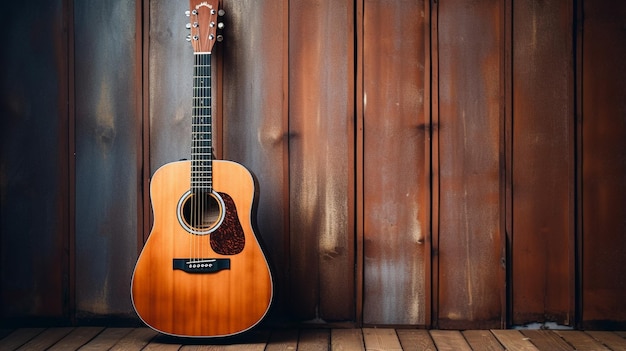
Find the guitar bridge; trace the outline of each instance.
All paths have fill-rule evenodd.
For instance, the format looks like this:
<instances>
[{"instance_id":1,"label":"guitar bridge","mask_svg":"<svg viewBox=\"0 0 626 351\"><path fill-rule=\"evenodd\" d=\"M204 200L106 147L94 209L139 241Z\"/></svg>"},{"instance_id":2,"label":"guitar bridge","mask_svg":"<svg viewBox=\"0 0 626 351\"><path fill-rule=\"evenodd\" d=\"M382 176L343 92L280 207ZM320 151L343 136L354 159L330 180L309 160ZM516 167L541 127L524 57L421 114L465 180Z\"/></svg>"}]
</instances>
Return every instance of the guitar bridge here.
<instances>
[{"instance_id":1,"label":"guitar bridge","mask_svg":"<svg viewBox=\"0 0 626 351\"><path fill-rule=\"evenodd\" d=\"M230 269L230 259L224 259L204 258L200 259L182 258L173 258L173 270L181 270L187 273L215 273L222 270Z\"/></svg>"}]
</instances>

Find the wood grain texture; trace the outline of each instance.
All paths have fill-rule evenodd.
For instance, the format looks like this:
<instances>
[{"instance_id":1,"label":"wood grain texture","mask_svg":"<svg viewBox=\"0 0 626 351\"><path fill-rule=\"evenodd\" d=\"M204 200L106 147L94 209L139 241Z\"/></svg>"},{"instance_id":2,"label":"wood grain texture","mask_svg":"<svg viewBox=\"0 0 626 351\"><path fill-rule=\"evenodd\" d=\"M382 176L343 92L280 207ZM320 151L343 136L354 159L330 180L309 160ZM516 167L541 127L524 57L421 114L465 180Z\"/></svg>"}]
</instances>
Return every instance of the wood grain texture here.
<instances>
[{"instance_id":1,"label":"wood grain texture","mask_svg":"<svg viewBox=\"0 0 626 351\"><path fill-rule=\"evenodd\" d=\"M461 332L473 350L498 351L505 350L492 333L487 330L466 330Z\"/></svg>"},{"instance_id":2,"label":"wood grain texture","mask_svg":"<svg viewBox=\"0 0 626 351\"><path fill-rule=\"evenodd\" d=\"M73 186L69 180L74 171L70 167L70 147L73 143L74 134L70 132L70 110L67 102L73 94L69 89L71 80L68 63L71 57L67 29L71 17L66 11L66 0L40 1L30 3L16 2L5 3L0 19L0 28L5 34L0 59L0 159L0 310L0 320L11 321L38 318L70 321L68 294L71 285L67 280L69 272L69 244L72 227L70 204L73 200L70 190ZM19 17L10 14L21 13Z\"/></svg>"},{"instance_id":3,"label":"wood grain texture","mask_svg":"<svg viewBox=\"0 0 626 351\"><path fill-rule=\"evenodd\" d=\"M567 351L573 351L577 349L575 349L557 334L547 330L522 330L521 332L540 350Z\"/></svg>"},{"instance_id":4,"label":"wood grain texture","mask_svg":"<svg viewBox=\"0 0 626 351\"><path fill-rule=\"evenodd\" d=\"M396 333L394 329L388 328L363 328L363 337L366 350L376 351L380 350L397 351L401 351L402 347Z\"/></svg>"},{"instance_id":5,"label":"wood grain texture","mask_svg":"<svg viewBox=\"0 0 626 351\"><path fill-rule=\"evenodd\" d=\"M181 227L177 217L177 202L189 190L190 161L182 161L168 164L157 171L152 179L151 192L155 220L153 229L137 263L132 282L132 297L135 309L144 322L153 328L167 334L175 335L212 337L236 334L254 326L265 316L271 303L273 287L268 265L251 226L251 212L254 193L254 182L249 172L238 163L214 160L213 165L213 187L215 191L229 194L234 200L245 237L245 247L241 253L229 256L217 255L211 248L209 243L210 235L192 235ZM190 258L190 257L213 258L229 258L230 269L208 274L189 274L172 268L172 258Z\"/></svg>"},{"instance_id":6,"label":"wood grain texture","mask_svg":"<svg viewBox=\"0 0 626 351\"><path fill-rule=\"evenodd\" d=\"M608 331L587 331L586 333L602 344L605 345L612 350L617 351L626 351L626 339L615 333Z\"/></svg>"},{"instance_id":7,"label":"wood grain texture","mask_svg":"<svg viewBox=\"0 0 626 351\"><path fill-rule=\"evenodd\" d=\"M283 309L288 300L289 240L289 178L288 95L288 4L288 0L223 0L222 4L226 13L223 19L225 23L224 41L217 46L217 54L222 56L223 70L216 73L218 78L216 93L222 92L221 99L214 97L218 104L221 100L223 117L215 126L222 131L215 146L218 157L240 163L252 172L257 180L258 201L255 230L265 248L268 259L274 269L273 274L276 284L276 302L271 312L285 317Z\"/></svg>"},{"instance_id":8,"label":"wood grain texture","mask_svg":"<svg viewBox=\"0 0 626 351\"><path fill-rule=\"evenodd\" d=\"M354 56L353 40L354 2L345 0L298 0L289 2L289 22L295 24L289 27L289 194L290 252L290 311L296 320L333 321L354 320L355 303L354 250L354 127Z\"/></svg>"},{"instance_id":9,"label":"wood grain texture","mask_svg":"<svg viewBox=\"0 0 626 351\"><path fill-rule=\"evenodd\" d=\"M436 349L434 343L427 330L409 329L397 329L396 331L403 350L406 351L435 351Z\"/></svg>"},{"instance_id":10,"label":"wood grain texture","mask_svg":"<svg viewBox=\"0 0 626 351\"><path fill-rule=\"evenodd\" d=\"M24 344L16 350L28 351L29 350L46 350L71 332L74 329L70 327L63 328L55 328L47 329L39 334L35 337ZM5 345L0 340L0 349L10 349L9 345Z\"/></svg>"},{"instance_id":11,"label":"wood grain texture","mask_svg":"<svg viewBox=\"0 0 626 351\"><path fill-rule=\"evenodd\" d=\"M471 351L471 348L466 341L460 331L444 330L431 330L430 334L438 350L443 351Z\"/></svg>"},{"instance_id":12,"label":"wood grain texture","mask_svg":"<svg viewBox=\"0 0 626 351\"><path fill-rule=\"evenodd\" d=\"M331 329L331 346L330 348L334 351L361 351L365 349L363 338L363 334L361 329Z\"/></svg>"},{"instance_id":13,"label":"wood grain texture","mask_svg":"<svg viewBox=\"0 0 626 351\"><path fill-rule=\"evenodd\" d=\"M438 6L438 73L439 109L438 148L439 176L438 247L434 248L438 256L438 325L442 328L473 328L500 327L504 314L502 298L505 285L503 231L503 188L501 151L503 147L501 98L502 94L502 49L503 45L502 20L503 6L500 0L481 1L441 2Z\"/></svg>"},{"instance_id":14,"label":"wood grain texture","mask_svg":"<svg viewBox=\"0 0 626 351\"><path fill-rule=\"evenodd\" d=\"M77 319L112 314L134 318L128 295L128 284L137 255L138 207L142 202L138 189L142 176L136 161L143 156L140 142L142 135L140 116L135 113L141 91L136 91L137 79L141 79L140 68L133 65L137 54L136 47L142 44L136 41L136 3L118 0L93 4L75 3L75 73L77 78L75 83L76 145L75 160L76 164L75 235L75 263L76 315Z\"/></svg>"},{"instance_id":15,"label":"wood grain texture","mask_svg":"<svg viewBox=\"0 0 626 351\"><path fill-rule=\"evenodd\" d=\"M158 334L157 332L149 328L136 328L128 333L128 334L119 340L109 351L138 351L143 349L151 340L155 338Z\"/></svg>"},{"instance_id":16,"label":"wood grain texture","mask_svg":"<svg viewBox=\"0 0 626 351\"><path fill-rule=\"evenodd\" d=\"M626 15L626 2L614 0L601 2L584 2L583 54L582 71L582 203L582 320L582 328L607 328L616 329L626 326L626 298L626 230L626 159L626 98L626 41L622 40L624 35L624 19Z\"/></svg>"},{"instance_id":17,"label":"wood grain texture","mask_svg":"<svg viewBox=\"0 0 626 351\"><path fill-rule=\"evenodd\" d=\"M106 328L100 327L78 327L71 332L58 342L47 350L56 351L76 350L83 346L95 337Z\"/></svg>"},{"instance_id":18,"label":"wood grain texture","mask_svg":"<svg viewBox=\"0 0 626 351\"><path fill-rule=\"evenodd\" d=\"M534 322L553 321L562 324L573 324L574 288L575 272L571 252L574 247L574 217L575 213L574 194L575 185L574 170L574 72L572 31L574 18L572 1L556 1L539 4L533 1L515 1L513 5L513 54L512 183L512 283L512 324L523 324Z\"/></svg>"},{"instance_id":19,"label":"wood grain texture","mask_svg":"<svg viewBox=\"0 0 626 351\"><path fill-rule=\"evenodd\" d=\"M516 330L493 330L491 331L499 341L505 348L506 350L515 351L539 351L539 349L530 341L528 337L524 336L520 331Z\"/></svg>"},{"instance_id":20,"label":"wood grain texture","mask_svg":"<svg viewBox=\"0 0 626 351\"><path fill-rule=\"evenodd\" d=\"M588 334L582 331L571 331L555 330L554 333L558 335L575 348L575 350L582 351L605 351L610 349L607 348Z\"/></svg>"},{"instance_id":21,"label":"wood grain texture","mask_svg":"<svg viewBox=\"0 0 626 351\"><path fill-rule=\"evenodd\" d=\"M430 123L424 102L429 85L425 78L425 1L375 1L364 2L363 102L364 107L363 192L364 280L366 284L364 291L363 322L367 324L425 325L429 310L426 300L426 288L429 275L426 268L430 239L430 189L429 178L430 156Z\"/></svg>"},{"instance_id":22,"label":"wood grain texture","mask_svg":"<svg viewBox=\"0 0 626 351\"><path fill-rule=\"evenodd\" d=\"M305 329L300 331L297 350L300 351L324 351L328 350L330 343L330 330L324 329Z\"/></svg>"}]
</instances>

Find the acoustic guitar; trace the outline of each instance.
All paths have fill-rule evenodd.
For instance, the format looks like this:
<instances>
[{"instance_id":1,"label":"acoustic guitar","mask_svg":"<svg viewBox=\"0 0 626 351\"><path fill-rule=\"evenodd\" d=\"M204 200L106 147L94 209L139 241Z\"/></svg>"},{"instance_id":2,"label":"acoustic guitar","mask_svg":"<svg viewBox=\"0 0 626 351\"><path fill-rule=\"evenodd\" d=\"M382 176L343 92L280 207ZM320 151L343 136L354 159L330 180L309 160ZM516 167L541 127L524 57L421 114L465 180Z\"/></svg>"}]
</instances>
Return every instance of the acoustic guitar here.
<instances>
[{"instance_id":1,"label":"acoustic guitar","mask_svg":"<svg viewBox=\"0 0 626 351\"><path fill-rule=\"evenodd\" d=\"M169 163L159 168L152 177L150 187L154 218L153 227L136 264L131 283L131 298L135 310L143 322L157 331L169 335L189 337L216 337L231 336L246 331L258 324L268 312L273 294L272 279L268 264L252 226L253 204L255 193L255 183L250 172L239 163L213 159L212 147L211 74L211 51L218 39L217 28L222 26L217 17L224 13L219 9L219 0L202 1L190 0L190 15L190 39L194 52L192 112L191 117L191 160Z\"/></svg>"}]
</instances>

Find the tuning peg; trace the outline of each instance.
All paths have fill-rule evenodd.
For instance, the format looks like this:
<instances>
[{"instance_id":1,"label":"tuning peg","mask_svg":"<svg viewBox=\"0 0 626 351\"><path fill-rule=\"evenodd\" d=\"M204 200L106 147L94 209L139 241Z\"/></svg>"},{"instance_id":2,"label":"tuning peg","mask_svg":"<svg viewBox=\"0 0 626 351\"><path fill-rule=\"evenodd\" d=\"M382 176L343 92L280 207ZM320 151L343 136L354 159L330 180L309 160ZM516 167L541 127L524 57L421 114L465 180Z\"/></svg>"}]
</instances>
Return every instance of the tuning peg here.
<instances>
[{"instance_id":1,"label":"tuning peg","mask_svg":"<svg viewBox=\"0 0 626 351\"><path fill-rule=\"evenodd\" d=\"M218 42L222 42L224 38L223 39L223 35L217 35L216 39Z\"/></svg>"},{"instance_id":2,"label":"tuning peg","mask_svg":"<svg viewBox=\"0 0 626 351\"><path fill-rule=\"evenodd\" d=\"M225 11L223 9L219 9L218 14L218 16L223 16L225 15Z\"/></svg>"},{"instance_id":3,"label":"tuning peg","mask_svg":"<svg viewBox=\"0 0 626 351\"><path fill-rule=\"evenodd\" d=\"M188 18L189 17L191 13L188 9L187 11L186 9L185 14Z\"/></svg>"},{"instance_id":4,"label":"tuning peg","mask_svg":"<svg viewBox=\"0 0 626 351\"><path fill-rule=\"evenodd\" d=\"M186 29L191 29L191 23L186 23L186 27L185 25Z\"/></svg>"},{"instance_id":5,"label":"tuning peg","mask_svg":"<svg viewBox=\"0 0 626 351\"><path fill-rule=\"evenodd\" d=\"M191 35L187 35L186 37L186 41L190 42L191 40Z\"/></svg>"},{"instance_id":6,"label":"tuning peg","mask_svg":"<svg viewBox=\"0 0 626 351\"><path fill-rule=\"evenodd\" d=\"M219 29L223 29L225 26L223 22L219 22L217 25L218 30Z\"/></svg>"}]
</instances>

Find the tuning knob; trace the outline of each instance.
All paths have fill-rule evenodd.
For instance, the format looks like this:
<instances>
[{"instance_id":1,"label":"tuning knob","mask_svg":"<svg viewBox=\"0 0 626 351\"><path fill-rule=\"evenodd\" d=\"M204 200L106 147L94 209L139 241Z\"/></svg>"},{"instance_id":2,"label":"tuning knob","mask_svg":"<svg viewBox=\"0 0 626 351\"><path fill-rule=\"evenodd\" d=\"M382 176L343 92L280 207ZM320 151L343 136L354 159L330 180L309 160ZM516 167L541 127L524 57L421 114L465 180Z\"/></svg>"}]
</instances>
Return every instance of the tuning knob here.
<instances>
[{"instance_id":1,"label":"tuning knob","mask_svg":"<svg viewBox=\"0 0 626 351\"><path fill-rule=\"evenodd\" d=\"M188 29L191 29L191 23L186 23L186 26L184 26Z\"/></svg>"},{"instance_id":2,"label":"tuning knob","mask_svg":"<svg viewBox=\"0 0 626 351\"><path fill-rule=\"evenodd\" d=\"M186 10L185 13L186 16L189 17L191 13L190 10Z\"/></svg>"},{"instance_id":3,"label":"tuning knob","mask_svg":"<svg viewBox=\"0 0 626 351\"><path fill-rule=\"evenodd\" d=\"M223 35L217 35L216 39L218 42L222 42L224 38L223 39Z\"/></svg>"},{"instance_id":4,"label":"tuning knob","mask_svg":"<svg viewBox=\"0 0 626 351\"><path fill-rule=\"evenodd\" d=\"M219 29L223 29L225 26L223 22L219 22L217 25L218 30Z\"/></svg>"},{"instance_id":5,"label":"tuning knob","mask_svg":"<svg viewBox=\"0 0 626 351\"><path fill-rule=\"evenodd\" d=\"M186 36L186 41L190 42L191 40L191 35L190 34Z\"/></svg>"},{"instance_id":6,"label":"tuning knob","mask_svg":"<svg viewBox=\"0 0 626 351\"><path fill-rule=\"evenodd\" d=\"M223 9L219 9L218 14L218 16L223 16L225 15L225 11Z\"/></svg>"}]
</instances>

